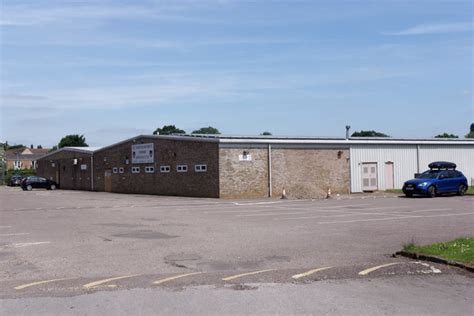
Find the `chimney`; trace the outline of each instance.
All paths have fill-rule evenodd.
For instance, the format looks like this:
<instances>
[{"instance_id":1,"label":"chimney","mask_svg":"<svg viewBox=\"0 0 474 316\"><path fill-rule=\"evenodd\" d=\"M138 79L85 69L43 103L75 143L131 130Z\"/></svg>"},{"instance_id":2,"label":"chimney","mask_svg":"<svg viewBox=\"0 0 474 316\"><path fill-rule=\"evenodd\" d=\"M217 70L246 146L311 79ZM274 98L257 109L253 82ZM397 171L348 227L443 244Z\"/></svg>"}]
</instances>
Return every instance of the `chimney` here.
<instances>
[{"instance_id":1,"label":"chimney","mask_svg":"<svg viewBox=\"0 0 474 316\"><path fill-rule=\"evenodd\" d=\"M349 140L350 135L349 137L350 131L351 126L347 125L345 126L346 130L346 140Z\"/></svg>"}]
</instances>

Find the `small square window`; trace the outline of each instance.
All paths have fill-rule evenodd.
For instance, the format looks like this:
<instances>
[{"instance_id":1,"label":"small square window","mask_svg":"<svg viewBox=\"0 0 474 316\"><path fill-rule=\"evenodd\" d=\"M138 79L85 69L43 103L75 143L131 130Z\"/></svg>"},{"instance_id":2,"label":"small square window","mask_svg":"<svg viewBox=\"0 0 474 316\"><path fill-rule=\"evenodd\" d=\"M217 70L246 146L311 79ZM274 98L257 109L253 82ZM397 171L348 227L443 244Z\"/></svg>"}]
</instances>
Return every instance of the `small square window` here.
<instances>
[{"instance_id":1,"label":"small square window","mask_svg":"<svg viewBox=\"0 0 474 316\"><path fill-rule=\"evenodd\" d=\"M122 167L119 168L119 173L122 174L124 173L124 168Z\"/></svg>"},{"instance_id":2,"label":"small square window","mask_svg":"<svg viewBox=\"0 0 474 316\"><path fill-rule=\"evenodd\" d=\"M188 171L188 166L186 165L177 165L177 172L182 173L184 173Z\"/></svg>"},{"instance_id":3,"label":"small square window","mask_svg":"<svg viewBox=\"0 0 474 316\"><path fill-rule=\"evenodd\" d=\"M163 173L170 173L170 166L160 166L160 172Z\"/></svg>"},{"instance_id":4,"label":"small square window","mask_svg":"<svg viewBox=\"0 0 474 316\"><path fill-rule=\"evenodd\" d=\"M195 165L195 172L207 172L207 165L203 164L199 165Z\"/></svg>"},{"instance_id":5,"label":"small square window","mask_svg":"<svg viewBox=\"0 0 474 316\"><path fill-rule=\"evenodd\" d=\"M152 166L147 166L149 167L145 167L145 173L154 173L154 167Z\"/></svg>"},{"instance_id":6,"label":"small square window","mask_svg":"<svg viewBox=\"0 0 474 316\"><path fill-rule=\"evenodd\" d=\"M113 168L113 173L116 174L118 173L118 168L116 167Z\"/></svg>"}]
</instances>

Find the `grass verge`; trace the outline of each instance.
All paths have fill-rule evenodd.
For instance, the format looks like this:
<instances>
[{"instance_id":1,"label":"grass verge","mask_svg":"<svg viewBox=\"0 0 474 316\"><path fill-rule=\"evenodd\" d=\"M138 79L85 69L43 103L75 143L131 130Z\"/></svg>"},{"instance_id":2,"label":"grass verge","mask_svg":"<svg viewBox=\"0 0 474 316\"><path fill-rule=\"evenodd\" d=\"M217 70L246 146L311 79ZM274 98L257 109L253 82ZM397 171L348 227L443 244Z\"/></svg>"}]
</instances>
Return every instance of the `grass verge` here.
<instances>
[{"instance_id":1,"label":"grass verge","mask_svg":"<svg viewBox=\"0 0 474 316\"><path fill-rule=\"evenodd\" d=\"M429 245L419 246L412 243L408 244L404 246L404 251L414 253L437 256L445 259L469 264L474 266L474 237L468 237L466 238L461 238L454 240L446 242L433 244Z\"/></svg>"},{"instance_id":2,"label":"grass verge","mask_svg":"<svg viewBox=\"0 0 474 316\"><path fill-rule=\"evenodd\" d=\"M400 189L386 189L388 190L384 190L389 193L403 194L403 191Z\"/></svg>"},{"instance_id":3,"label":"grass verge","mask_svg":"<svg viewBox=\"0 0 474 316\"><path fill-rule=\"evenodd\" d=\"M400 189L387 189L389 190L385 190L385 192L399 194L403 194L403 191ZM474 186L470 186L472 187L469 187L465 194L468 195L474 195Z\"/></svg>"}]
</instances>

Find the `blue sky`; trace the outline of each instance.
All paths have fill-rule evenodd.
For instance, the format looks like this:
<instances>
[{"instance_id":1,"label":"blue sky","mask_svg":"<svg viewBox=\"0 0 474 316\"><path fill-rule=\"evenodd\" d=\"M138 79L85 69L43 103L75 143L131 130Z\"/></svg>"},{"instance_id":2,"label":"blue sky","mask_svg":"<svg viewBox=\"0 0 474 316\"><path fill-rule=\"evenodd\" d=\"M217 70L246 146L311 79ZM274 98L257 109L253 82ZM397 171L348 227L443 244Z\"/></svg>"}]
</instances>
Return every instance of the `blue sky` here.
<instances>
[{"instance_id":1,"label":"blue sky","mask_svg":"<svg viewBox=\"0 0 474 316\"><path fill-rule=\"evenodd\" d=\"M90 146L105 145L141 134L146 134L165 124L174 124L189 132L203 126L215 126L224 134L250 135L270 131L275 135L344 136L346 123L354 130L378 130L395 137L430 137L443 132L465 135L474 119L473 90L473 11L472 1L357 1L239 0L161 1L40 1L3 0L0 19L1 41L1 141L48 146L56 144L65 134L84 134Z\"/></svg>"}]
</instances>

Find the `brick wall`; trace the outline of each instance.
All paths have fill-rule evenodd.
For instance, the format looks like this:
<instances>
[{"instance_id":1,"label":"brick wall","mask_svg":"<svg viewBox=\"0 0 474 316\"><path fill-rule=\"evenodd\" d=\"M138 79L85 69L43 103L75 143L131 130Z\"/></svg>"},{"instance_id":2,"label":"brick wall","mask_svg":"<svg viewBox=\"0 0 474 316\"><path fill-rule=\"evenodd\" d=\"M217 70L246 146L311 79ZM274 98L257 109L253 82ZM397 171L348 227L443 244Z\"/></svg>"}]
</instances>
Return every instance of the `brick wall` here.
<instances>
[{"instance_id":1,"label":"brick wall","mask_svg":"<svg viewBox=\"0 0 474 316\"><path fill-rule=\"evenodd\" d=\"M272 190L275 197L281 196L284 187L289 198L316 198L325 197L329 187L333 194L342 193L349 193L350 180L349 163L349 150L345 149L272 149Z\"/></svg>"},{"instance_id":2,"label":"brick wall","mask_svg":"<svg viewBox=\"0 0 474 316\"><path fill-rule=\"evenodd\" d=\"M110 174L111 192L127 193L209 197L219 197L218 147L216 143L147 138L140 138L127 142L94 153L95 190L106 191L105 174ZM154 163L142 164L132 164L131 156L132 152L132 144L143 144L146 143L154 143ZM198 163L207 165L207 172L195 172L195 167ZM177 173L177 165L188 165L188 171L184 173ZM160 173L160 166L170 166L170 173ZM145 173L145 167L154 167L154 173ZM113 173L114 168L123 168L125 173ZM132 167L140 167L140 173L131 173Z\"/></svg>"},{"instance_id":3,"label":"brick wall","mask_svg":"<svg viewBox=\"0 0 474 316\"><path fill-rule=\"evenodd\" d=\"M266 148L246 148L221 148L219 160L220 176L220 197L225 198L261 198L268 197L268 152ZM239 157L244 151L249 153L252 157L252 161L240 161Z\"/></svg>"},{"instance_id":4,"label":"brick wall","mask_svg":"<svg viewBox=\"0 0 474 316\"><path fill-rule=\"evenodd\" d=\"M349 170L349 150L343 149L290 148L286 149L278 148L272 148L271 154L272 168L272 197L280 197L284 187L289 198L319 198L325 196L328 188L335 194L349 192L350 175ZM220 197L225 198L261 198L268 197L269 192L268 185L268 149L247 147L237 148L226 148L221 145L219 158L220 174ZM240 161L239 157L244 151L249 153L252 157L252 161Z\"/></svg>"},{"instance_id":5,"label":"brick wall","mask_svg":"<svg viewBox=\"0 0 474 316\"><path fill-rule=\"evenodd\" d=\"M56 181L61 189L91 190L91 155L87 153L83 153L65 150L63 150L38 160L37 175ZM74 159L77 159L77 164L74 164Z\"/></svg>"}]
</instances>

